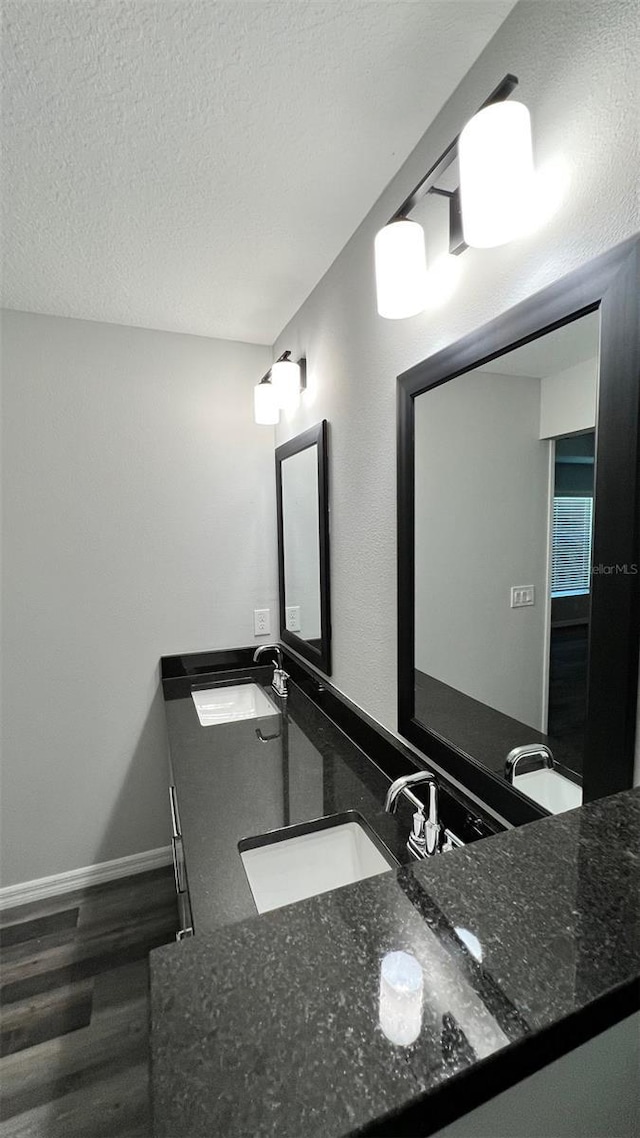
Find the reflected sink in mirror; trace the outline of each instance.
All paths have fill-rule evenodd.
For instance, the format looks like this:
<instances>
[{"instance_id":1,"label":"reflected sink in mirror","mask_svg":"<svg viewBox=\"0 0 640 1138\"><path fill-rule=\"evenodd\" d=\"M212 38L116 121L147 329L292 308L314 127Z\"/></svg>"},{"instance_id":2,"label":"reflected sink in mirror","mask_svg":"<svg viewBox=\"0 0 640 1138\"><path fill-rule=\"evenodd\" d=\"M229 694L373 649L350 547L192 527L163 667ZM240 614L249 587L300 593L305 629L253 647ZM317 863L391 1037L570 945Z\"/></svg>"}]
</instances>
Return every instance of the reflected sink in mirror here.
<instances>
[{"instance_id":1,"label":"reflected sink in mirror","mask_svg":"<svg viewBox=\"0 0 640 1138\"><path fill-rule=\"evenodd\" d=\"M554 770L548 769L542 769L514 776L513 786L518 790L532 799L546 809L555 814L576 808L582 804L582 787L572 782Z\"/></svg>"},{"instance_id":2,"label":"reflected sink in mirror","mask_svg":"<svg viewBox=\"0 0 640 1138\"><path fill-rule=\"evenodd\" d=\"M396 868L397 864L390 853L384 854L375 836L362 817L353 811L312 822L293 826L260 837L244 839L238 847L257 910L260 914Z\"/></svg>"},{"instance_id":3,"label":"reflected sink in mirror","mask_svg":"<svg viewBox=\"0 0 640 1138\"><path fill-rule=\"evenodd\" d=\"M200 724L206 726L278 715L279 711L260 686L252 682L192 691L191 695L196 708Z\"/></svg>"}]
</instances>

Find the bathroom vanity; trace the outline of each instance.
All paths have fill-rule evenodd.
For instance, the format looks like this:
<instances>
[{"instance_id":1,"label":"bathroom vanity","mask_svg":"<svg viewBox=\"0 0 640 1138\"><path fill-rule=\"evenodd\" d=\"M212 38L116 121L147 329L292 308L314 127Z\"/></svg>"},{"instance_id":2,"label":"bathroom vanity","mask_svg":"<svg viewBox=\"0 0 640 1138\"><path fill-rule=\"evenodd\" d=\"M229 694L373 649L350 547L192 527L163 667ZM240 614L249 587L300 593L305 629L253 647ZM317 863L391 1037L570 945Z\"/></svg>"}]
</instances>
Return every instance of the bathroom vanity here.
<instances>
[{"instance_id":1,"label":"bathroom vanity","mask_svg":"<svg viewBox=\"0 0 640 1138\"><path fill-rule=\"evenodd\" d=\"M638 434L619 425L638 423L637 304L640 246L631 242L569 276L398 377L398 732L393 736L331 686L329 423L325 421L276 448L280 633L276 670L255 665L251 648L163 659L162 674L172 765L171 808L182 943L151 953L153 1093L156 1138L412 1136L633 1134L640 1004L640 790L632 787L640 632L637 557Z\"/></svg>"},{"instance_id":2,"label":"bathroom vanity","mask_svg":"<svg viewBox=\"0 0 640 1138\"><path fill-rule=\"evenodd\" d=\"M385 798L391 779L417 769L410 750L372 725L289 656L286 670L296 677L285 700L276 695L271 685L273 666L254 666L250 648L225 652L163 659L163 683L171 756L170 797L178 892L185 898L182 939L192 927L199 936L256 914L256 906L242 858L248 842L285 829L289 835L310 823L343 815L363 831L384 860L384 869L397 868L411 860L406 844L411 828L412 808L402 801L394 814L384 811ZM500 824L485 811L445 783L441 786L439 808L443 826L466 844L500 830Z\"/></svg>"},{"instance_id":3,"label":"bathroom vanity","mask_svg":"<svg viewBox=\"0 0 640 1138\"><path fill-rule=\"evenodd\" d=\"M270 686L273 668L253 666L250 649L163 659L162 670L171 756L177 885L189 901L181 942L151 953L153 1109L156 1138L197 1138L201 1135L345 1136L354 1134L429 1135L633 1013L639 1006L637 926L640 906L640 791L632 791L510 830L438 772L441 823L465 845L416 862L406 848L413 810L406 804L394 816L383 808L391 781L420 767L414 752L359 712L301 661L288 654L289 696L280 701ZM337 861L352 883L270 910L275 897L261 895L245 854L284 855L283 836L316 840L349 827L378 856L367 862L348 836ZM392 982L397 952L411 954L419 976L418 994ZM324 845L323 866L331 875L332 852ZM260 857L263 875L280 871ZM414 1028L407 1042L407 1015Z\"/></svg>"}]
</instances>

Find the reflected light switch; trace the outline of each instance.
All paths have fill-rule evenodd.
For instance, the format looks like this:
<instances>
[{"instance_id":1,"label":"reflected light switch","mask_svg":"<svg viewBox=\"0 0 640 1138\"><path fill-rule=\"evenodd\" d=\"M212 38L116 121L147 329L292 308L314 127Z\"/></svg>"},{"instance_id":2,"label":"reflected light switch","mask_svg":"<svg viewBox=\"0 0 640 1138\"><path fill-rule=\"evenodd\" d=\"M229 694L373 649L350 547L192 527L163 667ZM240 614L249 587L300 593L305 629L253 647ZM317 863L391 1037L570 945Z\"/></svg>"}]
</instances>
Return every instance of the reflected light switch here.
<instances>
[{"instance_id":1,"label":"reflected light switch","mask_svg":"<svg viewBox=\"0 0 640 1138\"><path fill-rule=\"evenodd\" d=\"M533 586L516 586L512 587L510 592L511 600L510 602L511 608L535 606L535 587Z\"/></svg>"},{"instance_id":2,"label":"reflected light switch","mask_svg":"<svg viewBox=\"0 0 640 1138\"><path fill-rule=\"evenodd\" d=\"M286 606L286 627L289 632L299 632L301 627L300 606Z\"/></svg>"}]
</instances>

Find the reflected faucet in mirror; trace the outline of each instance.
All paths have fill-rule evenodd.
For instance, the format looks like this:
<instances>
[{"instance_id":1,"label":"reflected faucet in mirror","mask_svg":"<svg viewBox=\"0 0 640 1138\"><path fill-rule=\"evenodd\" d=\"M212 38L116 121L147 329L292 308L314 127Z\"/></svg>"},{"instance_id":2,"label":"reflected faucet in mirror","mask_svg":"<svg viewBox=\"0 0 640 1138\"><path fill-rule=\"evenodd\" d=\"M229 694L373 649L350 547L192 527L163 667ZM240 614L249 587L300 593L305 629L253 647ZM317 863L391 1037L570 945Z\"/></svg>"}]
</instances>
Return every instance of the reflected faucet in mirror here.
<instances>
[{"instance_id":1,"label":"reflected faucet in mirror","mask_svg":"<svg viewBox=\"0 0 640 1138\"><path fill-rule=\"evenodd\" d=\"M540 758L542 767L549 769L554 769L554 759L552 751L546 745L538 743L531 744L515 747L509 751L505 763L505 778L512 784L517 773L517 766L520 760L528 758Z\"/></svg>"},{"instance_id":2,"label":"reflected faucet in mirror","mask_svg":"<svg viewBox=\"0 0 640 1138\"><path fill-rule=\"evenodd\" d=\"M258 662L263 653L269 651L275 656L275 668L272 682L272 686L277 695L284 697L288 696L287 681L290 677L283 668L282 663L282 651L279 645L270 644L272 645L262 645L257 648L253 657L253 662Z\"/></svg>"}]
</instances>

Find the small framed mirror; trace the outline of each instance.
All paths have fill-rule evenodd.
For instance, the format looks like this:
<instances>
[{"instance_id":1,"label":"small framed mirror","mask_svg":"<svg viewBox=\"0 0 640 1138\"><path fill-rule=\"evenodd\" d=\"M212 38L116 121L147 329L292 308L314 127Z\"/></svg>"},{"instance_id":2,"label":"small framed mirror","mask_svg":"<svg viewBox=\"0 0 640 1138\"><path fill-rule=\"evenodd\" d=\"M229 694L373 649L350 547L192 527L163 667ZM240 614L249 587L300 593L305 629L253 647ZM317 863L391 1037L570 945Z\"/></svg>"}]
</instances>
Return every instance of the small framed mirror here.
<instances>
[{"instance_id":1,"label":"small framed mirror","mask_svg":"<svg viewBox=\"0 0 640 1138\"><path fill-rule=\"evenodd\" d=\"M278 447L275 452L276 466L280 630L281 640L327 675L331 675L331 636L330 603L328 469L328 421L324 421Z\"/></svg>"}]
</instances>

